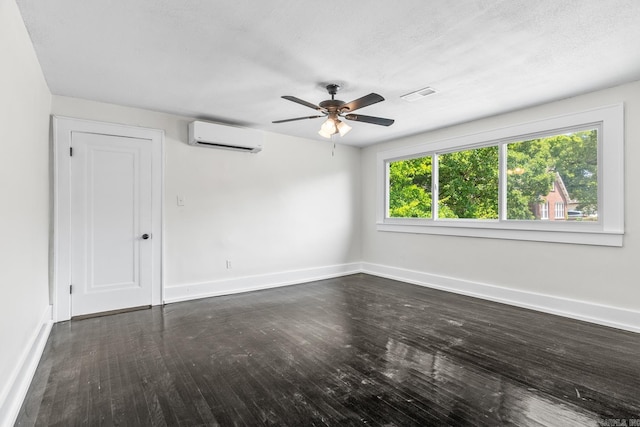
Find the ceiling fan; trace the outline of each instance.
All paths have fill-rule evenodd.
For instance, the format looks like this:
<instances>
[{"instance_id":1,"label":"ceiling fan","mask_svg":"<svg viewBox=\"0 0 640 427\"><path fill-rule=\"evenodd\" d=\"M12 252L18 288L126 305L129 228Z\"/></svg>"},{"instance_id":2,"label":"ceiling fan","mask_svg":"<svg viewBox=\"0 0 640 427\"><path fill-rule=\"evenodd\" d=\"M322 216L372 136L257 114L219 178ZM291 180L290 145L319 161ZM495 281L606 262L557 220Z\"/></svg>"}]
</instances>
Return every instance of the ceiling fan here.
<instances>
[{"instance_id":1,"label":"ceiling fan","mask_svg":"<svg viewBox=\"0 0 640 427\"><path fill-rule=\"evenodd\" d=\"M316 105L292 96L281 96L285 99L300 104L318 111L320 115L300 117L289 119L273 121L272 123L281 123L300 120L327 117L327 119L322 125L318 133L323 137L328 138L337 133L343 136L352 129L338 118L385 126L390 126L395 120L352 113L356 110L385 100L380 94L372 93L347 103L343 101L334 99L340 87L338 84L327 84L326 88L332 99L323 101Z\"/></svg>"}]
</instances>

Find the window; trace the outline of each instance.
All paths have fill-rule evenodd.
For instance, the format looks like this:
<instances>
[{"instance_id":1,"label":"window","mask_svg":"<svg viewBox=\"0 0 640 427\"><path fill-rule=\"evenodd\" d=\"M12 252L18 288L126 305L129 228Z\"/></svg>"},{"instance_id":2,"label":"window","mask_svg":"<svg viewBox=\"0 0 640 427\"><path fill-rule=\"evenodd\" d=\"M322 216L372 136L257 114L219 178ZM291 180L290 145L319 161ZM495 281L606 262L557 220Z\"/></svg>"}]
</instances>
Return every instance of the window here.
<instances>
[{"instance_id":1,"label":"window","mask_svg":"<svg viewBox=\"0 0 640 427\"><path fill-rule=\"evenodd\" d=\"M548 220L549 218L549 203L550 202L546 201L540 204L540 219L543 220Z\"/></svg>"},{"instance_id":2,"label":"window","mask_svg":"<svg viewBox=\"0 0 640 427\"><path fill-rule=\"evenodd\" d=\"M452 152L438 156L438 218L487 219L498 219L498 146Z\"/></svg>"},{"instance_id":3,"label":"window","mask_svg":"<svg viewBox=\"0 0 640 427\"><path fill-rule=\"evenodd\" d=\"M564 219L565 201L569 201L587 211L597 212L597 154L598 128L590 128L583 130L550 135L533 139L464 150L391 162L389 168L389 217L400 218L432 218L436 209L433 186L433 166L437 165L437 219L468 219L543 220L538 211L540 203L550 197L554 199L555 212L554 219ZM501 173L506 176L506 211L501 215L499 182ZM506 155L506 170L500 167L500 152ZM549 219L548 210L544 219Z\"/></svg>"},{"instance_id":4,"label":"window","mask_svg":"<svg viewBox=\"0 0 640 427\"><path fill-rule=\"evenodd\" d=\"M556 202L555 204L554 219L557 220L563 220L565 219L564 208L565 206L563 202Z\"/></svg>"},{"instance_id":5,"label":"window","mask_svg":"<svg viewBox=\"0 0 640 427\"><path fill-rule=\"evenodd\" d=\"M379 202L378 230L385 231L438 234L607 245L622 245L623 223L622 190L623 186L622 157L623 139L622 106L618 105L454 139L378 153ZM567 208L584 212L582 221L559 222L549 221L549 204L554 206L554 219L565 220Z\"/></svg>"},{"instance_id":6,"label":"window","mask_svg":"<svg viewBox=\"0 0 640 427\"><path fill-rule=\"evenodd\" d=\"M432 176L431 157L429 157L390 162L389 167L389 183L390 187L389 208L389 217L417 218L430 218L432 215L431 209L432 201Z\"/></svg>"},{"instance_id":7,"label":"window","mask_svg":"<svg viewBox=\"0 0 640 427\"><path fill-rule=\"evenodd\" d=\"M552 196L556 207L558 198L564 198L563 203L571 202L593 212L597 211L598 197L598 127L588 126L582 131L557 131L550 135L523 141L505 144L507 160L507 220L530 220L541 219L535 216L535 205ZM564 218L564 207L560 213L559 209L555 218Z\"/></svg>"}]
</instances>

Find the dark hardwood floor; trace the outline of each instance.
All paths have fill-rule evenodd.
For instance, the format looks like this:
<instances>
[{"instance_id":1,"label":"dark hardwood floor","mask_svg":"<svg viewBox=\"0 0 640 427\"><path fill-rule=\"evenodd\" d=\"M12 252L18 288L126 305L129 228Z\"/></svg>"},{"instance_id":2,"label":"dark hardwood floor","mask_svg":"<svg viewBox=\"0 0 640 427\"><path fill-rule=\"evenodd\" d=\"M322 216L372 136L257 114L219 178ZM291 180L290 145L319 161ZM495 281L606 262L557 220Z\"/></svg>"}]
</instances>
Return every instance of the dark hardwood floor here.
<instances>
[{"instance_id":1,"label":"dark hardwood floor","mask_svg":"<svg viewBox=\"0 0 640 427\"><path fill-rule=\"evenodd\" d=\"M94 426L125 425L137 426L260 425L298 426L351 425L397 426L460 425L541 425L564 426L613 425L617 422L640 425L640 335L357 273L352 276L277 289L199 300L110 316L55 324L16 425Z\"/></svg>"}]
</instances>

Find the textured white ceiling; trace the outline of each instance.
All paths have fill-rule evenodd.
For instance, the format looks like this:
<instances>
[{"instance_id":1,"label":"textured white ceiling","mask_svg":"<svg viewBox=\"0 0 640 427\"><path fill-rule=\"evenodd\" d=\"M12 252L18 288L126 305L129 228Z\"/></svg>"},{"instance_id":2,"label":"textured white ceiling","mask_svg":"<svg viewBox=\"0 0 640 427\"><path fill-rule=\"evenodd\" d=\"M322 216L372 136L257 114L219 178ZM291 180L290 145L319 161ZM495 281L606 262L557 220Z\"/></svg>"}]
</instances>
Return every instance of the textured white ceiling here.
<instances>
[{"instance_id":1,"label":"textured white ceiling","mask_svg":"<svg viewBox=\"0 0 640 427\"><path fill-rule=\"evenodd\" d=\"M345 86L337 98L349 101L374 91L387 100L357 111L363 114L396 119L391 127L351 122L353 130L338 142L362 146L567 97L640 79L640 0L406 0L395 2L384 0L317 1L307 0L188 0L124 0L102 1L72 0L17 0L52 93L156 110L320 140L317 132L322 119L273 124L273 120L313 115L315 111L283 99L280 95L292 95L315 104L329 97L320 83L336 82ZM429 85L439 92L411 104L401 99L401 95Z\"/></svg>"}]
</instances>

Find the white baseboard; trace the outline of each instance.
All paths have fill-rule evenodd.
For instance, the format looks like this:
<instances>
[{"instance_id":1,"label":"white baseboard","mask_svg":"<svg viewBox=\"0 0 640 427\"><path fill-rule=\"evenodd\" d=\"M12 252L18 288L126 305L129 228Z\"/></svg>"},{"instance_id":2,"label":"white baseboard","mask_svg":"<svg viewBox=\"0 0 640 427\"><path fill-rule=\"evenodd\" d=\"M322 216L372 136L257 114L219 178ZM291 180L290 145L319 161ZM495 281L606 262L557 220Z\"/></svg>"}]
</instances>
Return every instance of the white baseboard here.
<instances>
[{"instance_id":1,"label":"white baseboard","mask_svg":"<svg viewBox=\"0 0 640 427\"><path fill-rule=\"evenodd\" d=\"M361 269L361 263L349 263L336 265L266 274L222 279L209 282L172 286L164 288L164 303L171 303L209 297L239 293L285 286L326 279L358 273Z\"/></svg>"},{"instance_id":2,"label":"white baseboard","mask_svg":"<svg viewBox=\"0 0 640 427\"><path fill-rule=\"evenodd\" d=\"M272 288L291 285L353 274L360 272L418 285L502 303L634 332L640 333L640 312L588 302L508 288L412 270L371 263L351 263L345 264L259 275L239 277L208 282L174 286L165 288L164 295L164 303L170 303Z\"/></svg>"},{"instance_id":3,"label":"white baseboard","mask_svg":"<svg viewBox=\"0 0 640 427\"><path fill-rule=\"evenodd\" d=\"M41 318L37 328L32 333L32 335L21 355L20 359L11 376L8 384L0 400L0 426L13 426L16 420L25 397L43 352L53 324L52 319L52 307L48 305Z\"/></svg>"},{"instance_id":4,"label":"white baseboard","mask_svg":"<svg viewBox=\"0 0 640 427\"><path fill-rule=\"evenodd\" d=\"M362 263L362 272L369 274L427 287L451 292L507 304L611 327L634 332L640 333L640 312L560 297L512 289L476 282L411 270L371 263Z\"/></svg>"}]
</instances>

